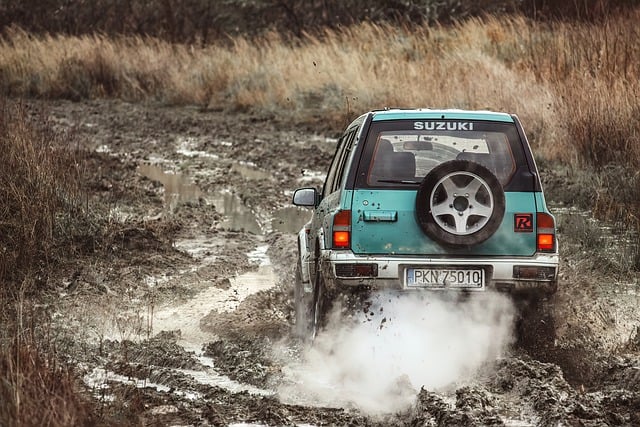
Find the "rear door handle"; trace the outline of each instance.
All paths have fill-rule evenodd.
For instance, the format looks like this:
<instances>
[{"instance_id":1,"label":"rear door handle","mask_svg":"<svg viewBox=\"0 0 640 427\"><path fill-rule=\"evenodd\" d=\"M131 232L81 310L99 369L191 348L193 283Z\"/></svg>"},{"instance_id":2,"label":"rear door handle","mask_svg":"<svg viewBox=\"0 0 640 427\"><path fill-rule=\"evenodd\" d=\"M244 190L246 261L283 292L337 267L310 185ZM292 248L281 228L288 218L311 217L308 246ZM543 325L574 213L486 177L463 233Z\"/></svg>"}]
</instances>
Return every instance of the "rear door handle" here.
<instances>
[{"instance_id":1,"label":"rear door handle","mask_svg":"<svg viewBox=\"0 0 640 427\"><path fill-rule=\"evenodd\" d=\"M373 211L364 211L363 216L364 221L381 222L379 221L393 222L397 222L397 211L387 210L377 210Z\"/></svg>"}]
</instances>

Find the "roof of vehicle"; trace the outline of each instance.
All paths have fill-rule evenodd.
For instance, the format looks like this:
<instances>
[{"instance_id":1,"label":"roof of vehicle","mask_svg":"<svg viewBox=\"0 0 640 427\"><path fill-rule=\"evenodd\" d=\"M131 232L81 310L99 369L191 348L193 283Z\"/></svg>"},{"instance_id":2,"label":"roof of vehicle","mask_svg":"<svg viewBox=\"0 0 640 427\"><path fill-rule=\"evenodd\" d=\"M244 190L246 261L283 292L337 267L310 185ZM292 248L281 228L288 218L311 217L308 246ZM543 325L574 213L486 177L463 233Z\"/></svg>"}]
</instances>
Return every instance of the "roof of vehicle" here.
<instances>
[{"instance_id":1,"label":"roof of vehicle","mask_svg":"<svg viewBox=\"0 0 640 427\"><path fill-rule=\"evenodd\" d=\"M372 111L373 116L372 121L408 119L425 119L429 120L436 119L471 120L483 120L507 122L514 122L513 116L507 113L488 111L477 111L454 109L387 109L383 110L376 110Z\"/></svg>"}]
</instances>

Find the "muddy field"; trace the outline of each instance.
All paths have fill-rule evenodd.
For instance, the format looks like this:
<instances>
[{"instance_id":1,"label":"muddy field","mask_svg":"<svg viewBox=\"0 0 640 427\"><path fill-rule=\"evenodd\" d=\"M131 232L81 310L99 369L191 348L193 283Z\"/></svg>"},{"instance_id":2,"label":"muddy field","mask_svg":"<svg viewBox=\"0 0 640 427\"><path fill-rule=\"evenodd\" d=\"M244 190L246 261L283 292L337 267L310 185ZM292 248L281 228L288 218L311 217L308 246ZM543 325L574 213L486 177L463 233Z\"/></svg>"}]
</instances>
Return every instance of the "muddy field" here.
<instances>
[{"instance_id":1,"label":"muddy field","mask_svg":"<svg viewBox=\"0 0 640 427\"><path fill-rule=\"evenodd\" d=\"M60 131L68 132L88 150L89 205L108 206L109 219L120 226L112 247L74 261L60 279L56 301L51 303L56 346L79 368L89 393L99 402L100 413L126 424L179 425L640 425L640 340L638 332L640 285L636 274L613 274L599 266L623 256L615 236L599 256L582 252L574 236L561 234L563 260L560 290L553 299L536 307L517 305L503 294L462 301L429 295L376 295L370 312L360 318L334 319L311 347L294 338L292 295L295 235L310 213L290 206L292 189L320 185L335 147L335 136L269 118L196 109L98 101L85 103L53 102L31 104L32 111L45 114ZM562 233L580 214L565 205L556 211Z\"/></svg>"}]
</instances>

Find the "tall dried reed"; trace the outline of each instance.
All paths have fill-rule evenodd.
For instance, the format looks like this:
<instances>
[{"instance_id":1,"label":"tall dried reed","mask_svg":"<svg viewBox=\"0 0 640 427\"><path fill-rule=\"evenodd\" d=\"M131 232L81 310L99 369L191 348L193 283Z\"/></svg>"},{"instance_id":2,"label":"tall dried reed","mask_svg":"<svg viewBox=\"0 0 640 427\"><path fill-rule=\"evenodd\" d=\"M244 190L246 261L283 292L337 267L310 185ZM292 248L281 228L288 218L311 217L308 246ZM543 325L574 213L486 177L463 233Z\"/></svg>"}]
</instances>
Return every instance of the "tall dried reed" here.
<instances>
[{"instance_id":1,"label":"tall dried reed","mask_svg":"<svg viewBox=\"0 0 640 427\"><path fill-rule=\"evenodd\" d=\"M54 427L95 425L95 415L89 399L81 393L76 377L71 367L60 362L51 342L43 341L34 335L34 325L22 325L18 322L17 324L3 324L3 336L9 332L13 337L10 341L0 340L0 402L0 426L36 426L45 425Z\"/></svg>"},{"instance_id":2,"label":"tall dried reed","mask_svg":"<svg viewBox=\"0 0 640 427\"><path fill-rule=\"evenodd\" d=\"M551 88L560 113L557 118L563 128L564 137L560 140L555 140L549 150L554 157L576 161L582 165L597 168L612 164L622 164L634 168L640 167L640 136L638 131L640 124L640 84L637 77L640 73L640 29L637 25L640 14L640 8L633 13L605 20L598 25L579 23L557 23L532 25L516 42L524 48L510 58L513 67L522 69L533 70L536 80Z\"/></svg>"},{"instance_id":3,"label":"tall dried reed","mask_svg":"<svg viewBox=\"0 0 640 427\"><path fill-rule=\"evenodd\" d=\"M329 125L340 129L346 115L375 107L404 106L487 108L517 112L525 122L533 140L541 146L544 155L606 164L619 159L601 153L596 156L593 135L585 134L584 123L591 129L614 120L623 124L623 135L636 124L626 118L637 116L633 100L640 90L636 79L640 66L640 32L635 24L640 17L640 8L632 14L608 19L601 24L569 23L536 23L520 17L473 19L452 27L401 27L367 23L290 40L274 32L258 39L235 38L229 42L201 47L173 44L153 38L88 36L36 36L14 29L0 43L0 86L6 94L74 98L117 97L128 100L154 99L166 103L191 104L292 115L299 120L324 120ZM619 135L609 148L618 153L635 144L621 141ZM599 130L598 144L618 127Z\"/></svg>"},{"instance_id":4,"label":"tall dried reed","mask_svg":"<svg viewBox=\"0 0 640 427\"><path fill-rule=\"evenodd\" d=\"M0 201L0 285L0 292L12 294L9 284L19 284L39 273L50 260L58 237L66 234L65 224L69 224L69 217L76 214L80 203L80 166L77 161L75 150L63 136L55 133L47 122L36 124L32 122L23 106L0 101L0 192L4 195Z\"/></svg>"},{"instance_id":5,"label":"tall dried reed","mask_svg":"<svg viewBox=\"0 0 640 427\"><path fill-rule=\"evenodd\" d=\"M41 331L43 327L41 309L33 309L51 268L51 259L61 243L69 240L70 225L80 217L77 211L80 204L80 172L74 148L64 136L55 132L46 120L30 113L24 106L0 99L0 194L0 307L0 379L0 425L48 425L52 426L91 425L92 416L88 401L79 392L74 374L69 366L61 364L50 337L44 340Z\"/></svg>"}]
</instances>

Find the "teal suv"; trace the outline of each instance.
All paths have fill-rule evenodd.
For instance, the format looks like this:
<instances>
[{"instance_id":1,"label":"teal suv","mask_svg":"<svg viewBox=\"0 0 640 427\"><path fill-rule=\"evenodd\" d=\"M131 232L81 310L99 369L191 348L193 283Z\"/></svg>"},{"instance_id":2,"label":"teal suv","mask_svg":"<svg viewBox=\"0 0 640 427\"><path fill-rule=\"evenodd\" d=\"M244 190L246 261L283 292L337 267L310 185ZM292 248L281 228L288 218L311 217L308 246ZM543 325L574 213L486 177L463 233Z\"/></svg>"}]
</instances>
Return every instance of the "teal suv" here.
<instances>
[{"instance_id":1,"label":"teal suv","mask_svg":"<svg viewBox=\"0 0 640 427\"><path fill-rule=\"evenodd\" d=\"M294 191L294 205L313 208L312 218L298 234L298 252L295 289L296 321L300 333L316 333L328 309L341 295L365 294L372 289L394 289L405 292L430 291L482 292L490 289L538 297L556 292L559 260L554 218L547 209L535 162L520 121L512 114L484 111L411 109L387 109L363 114L350 124L340 139L322 189L304 188Z\"/></svg>"}]
</instances>

